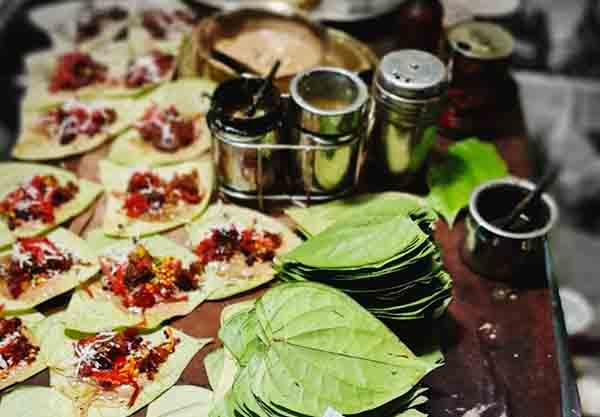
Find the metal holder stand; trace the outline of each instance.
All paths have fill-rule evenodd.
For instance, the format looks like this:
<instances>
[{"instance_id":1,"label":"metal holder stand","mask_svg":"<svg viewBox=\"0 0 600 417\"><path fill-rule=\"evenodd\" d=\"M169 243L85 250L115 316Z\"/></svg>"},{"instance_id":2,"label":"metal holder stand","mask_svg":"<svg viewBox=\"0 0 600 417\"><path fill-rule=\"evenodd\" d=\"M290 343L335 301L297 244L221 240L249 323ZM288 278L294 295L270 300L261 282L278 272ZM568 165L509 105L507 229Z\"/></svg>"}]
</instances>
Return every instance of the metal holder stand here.
<instances>
[{"instance_id":1,"label":"metal holder stand","mask_svg":"<svg viewBox=\"0 0 600 417\"><path fill-rule=\"evenodd\" d=\"M364 132L359 133L350 139L340 143L300 145L284 144L246 143L233 141L213 132L213 148L217 147L215 140L237 149L256 150L257 157L256 178L257 192L251 192L236 190L223 185L217 173L217 179L219 186L219 191L228 197L239 200L254 201L258 203L259 209L263 210L265 201L285 201L309 203L327 201L341 197L351 192L358 183L362 163L365 138ZM282 161L287 158L291 160L295 159L294 153L314 153L318 151L334 151L344 147L354 146L358 141L358 154L357 161L351 169L353 178L352 183L332 192L322 192L316 193L309 191L302 192L297 189L301 188L289 180L291 173L289 169L282 174L282 178L278 178L278 186L288 189L280 192L265 192L262 181L263 175L263 151L278 152L283 154ZM312 189L312 182L308 187ZM314 176L310 175L311 181Z\"/></svg>"}]
</instances>

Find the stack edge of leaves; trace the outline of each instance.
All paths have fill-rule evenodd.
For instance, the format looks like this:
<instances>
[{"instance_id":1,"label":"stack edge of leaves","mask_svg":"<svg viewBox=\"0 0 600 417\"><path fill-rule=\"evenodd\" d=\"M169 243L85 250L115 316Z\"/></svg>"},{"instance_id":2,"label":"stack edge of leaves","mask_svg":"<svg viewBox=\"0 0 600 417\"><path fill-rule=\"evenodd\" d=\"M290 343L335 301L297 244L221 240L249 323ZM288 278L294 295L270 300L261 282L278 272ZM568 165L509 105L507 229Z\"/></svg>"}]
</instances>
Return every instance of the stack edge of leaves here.
<instances>
[{"instance_id":1,"label":"stack edge of leaves","mask_svg":"<svg viewBox=\"0 0 600 417\"><path fill-rule=\"evenodd\" d=\"M299 225L300 230L309 236L311 230L317 232L301 245L276 260L275 268L283 281L311 281L324 283L344 291L379 318L389 320L411 320L436 318L444 312L451 300L452 279L443 268L440 252L431 235L436 215L422 200L410 195L398 193L385 193L357 201L352 201L289 211L288 213ZM315 226L314 222L322 222Z\"/></svg>"},{"instance_id":2,"label":"stack edge of leaves","mask_svg":"<svg viewBox=\"0 0 600 417\"><path fill-rule=\"evenodd\" d=\"M336 289L317 283L302 282L281 284L271 289L254 302L247 302L231 306L224 310L219 335L225 348L210 355L205 360L210 382L214 389L216 402L209 417L322 417L327 409L332 408L343 415L417 417L425 415L415 408L427 402L425 391L419 384L423 377L440 365L441 354L418 357L381 322L352 299Z\"/></svg>"}]
</instances>

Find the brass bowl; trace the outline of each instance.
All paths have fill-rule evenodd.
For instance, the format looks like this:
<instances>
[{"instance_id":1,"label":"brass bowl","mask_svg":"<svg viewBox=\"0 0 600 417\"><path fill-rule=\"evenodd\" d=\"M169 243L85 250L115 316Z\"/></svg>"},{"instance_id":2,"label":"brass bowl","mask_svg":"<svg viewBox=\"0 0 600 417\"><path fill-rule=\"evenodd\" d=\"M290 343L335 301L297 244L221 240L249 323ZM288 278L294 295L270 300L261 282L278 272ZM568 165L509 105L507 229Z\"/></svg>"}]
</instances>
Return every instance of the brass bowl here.
<instances>
[{"instance_id":1,"label":"brass bowl","mask_svg":"<svg viewBox=\"0 0 600 417\"><path fill-rule=\"evenodd\" d=\"M284 35L286 30L300 34L307 47L312 47L311 54L312 58L304 67L296 65L295 71L286 71L283 64L281 74L274 82L283 93L287 93L290 81L296 73L318 66L334 66L357 72L372 70L377 66L378 59L369 47L344 32L322 26L311 20L303 13L281 2L273 1L240 8L216 14L206 18L200 22L183 48L180 75L184 77L199 76L219 82L238 76L236 72L210 56L212 50L220 41L240 34L243 30L256 29L279 30ZM237 56L230 54L235 58L252 68L262 67L261 71L256 68L255 73L264 73L267 66L263 61L262 65L245 61ZM263 48L269 48L271 43L266 41ZM286 56L279 56L285 60ZM307 56L303 53L298 55Z\"/></svg>"}]
</instances>

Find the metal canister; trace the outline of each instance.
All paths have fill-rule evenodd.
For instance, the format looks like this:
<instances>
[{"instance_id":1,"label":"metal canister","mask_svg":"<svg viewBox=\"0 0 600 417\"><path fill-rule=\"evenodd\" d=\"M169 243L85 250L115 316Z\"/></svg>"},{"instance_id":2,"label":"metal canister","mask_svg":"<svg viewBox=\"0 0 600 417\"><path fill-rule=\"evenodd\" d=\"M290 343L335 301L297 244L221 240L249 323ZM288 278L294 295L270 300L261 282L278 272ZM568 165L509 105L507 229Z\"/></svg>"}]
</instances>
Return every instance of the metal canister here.
<instances>
[{"instance_id":1,"label":"metal canister","mask_svg":"<svg viewBox=\"0 0 600 417\"><path fill-rule=\"evenodd\" d=\"M208 125L211 131L213 143L213 156L220 190L231 197L238 198L252 198L271 191L277 184L277 180L282 177L280 170L281 165L279 154L271 149L260 148L264 144L276 144L280 142L283 111L279 92L276 87L270 86L262 98L254 116L249 118L244 115L244 110L249 107L263 80L256 78L238 78L225 81L213 93L211 108L207 116Z\"/></svg>"},{"instance_id":2,"label":"metal canister","mask_svg":"<svg viewBox=\"0 0 600 417\"><path fill-rule=\"evenodd\" d=\"M410 176L418 171L437 135L436 121L439 111L441 98L446 84L446 70L444 64L432 54L417 50L400 50L388 54L383 58L377 70L373 84L374 112L374 122L369 146L370 158L376 170L388 176Z\"/></svg>"},{"instance_id":3,"label":"metal canister","mask_svg":"<svg viewBox=\"0 0 600 417\"><path fill-rule=\"evenodd\" d=\"M528 276L526 271L540 266L543 259L544 241L558 219L557 205L551 196L543 194L541 199L529 208L521 220L522 224L516 231L499 228L494 221L507 215L523 198L528 193L535 188L535 184L524 179L510 178L489 181L479 186L471 195L464 239L461 246L461 258L472 270L485 276L505 280Z\"/></svg>"},{"instance_id":4,"label":"metal canister","mask_svg":"<svg viewBox=\"0 0 600 417\"><path fill-rule=\"evenodd\" d=\"M292 144L307 147L295 153L293 163L298 184L306 193L317 194L333 194L348 191L355 185L359 171L359 157L366 130L368 95L368 89L364 82L354 73L340 68L326 67L319 67L298 74L292 80L290 86L291 105L290 112L291 138Z\"/></svg>"},{"instance_id":5,"label":"metal canister","mask_svg":"<svg viewBox=\"0 0 600 417\"><path fill-rule=\"evenodd\" d=\"M514 42L511 34L497 24L482 22L466 22L457 25L448 32L450 80L447 103L440 117L439 124L445 135L458 138L475 134L484 134L489 135L502 111L511 107L517 97L515 84L510 77L508 70Z\"/></svg>"}]
</instances>

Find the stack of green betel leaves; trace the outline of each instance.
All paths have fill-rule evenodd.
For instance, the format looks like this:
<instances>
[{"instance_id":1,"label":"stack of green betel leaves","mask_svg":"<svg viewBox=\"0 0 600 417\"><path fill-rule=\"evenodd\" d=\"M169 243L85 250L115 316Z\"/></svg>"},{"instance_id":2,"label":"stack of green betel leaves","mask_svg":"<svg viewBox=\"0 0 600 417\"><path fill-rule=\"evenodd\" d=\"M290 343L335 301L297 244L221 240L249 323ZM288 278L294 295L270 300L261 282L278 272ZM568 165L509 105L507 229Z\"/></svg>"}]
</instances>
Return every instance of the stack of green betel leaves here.
<instances>
[{"instance_id":1,"label":"stack of green betel leaves","mask_svg":"<svg viewBox=\"0 0 600 417\"><path fill-rule=\"evenodd\" d=\"M244 302L224 309L219 336L225 347L210 354L204 361L213 391L215 404L209 415L213 417L322 417L327 409L332 409L344 415L351 415L376 413L387 416L417 417L424 415L414 408L426 402L425 391L419 384L423 377L439 365L440 354L418 357L381 322L348 296L333 288L317 283L304 282L281 284L271 289L254 302Z\"/></svg>"},{"instance_id":2,"label":"stack of green betel leaves","mask_svg":"<svg viewBox=\"0 0 600 417\"><path fill-rule=\"evenodd\" d=\"M288 210L288 213L305 233L317 232L316 234L290 252L278 257L275 265L281 279L289 281L300 281L309 280L328 284L346 292L379 318L393 320L408 320L434 318L443 313L451 300L452 279L443 269L438 248L431 237L432 225L436 218L435 214L419 197L398 193L385 193L308 208Z\"/></svg>"}]
</instances>

